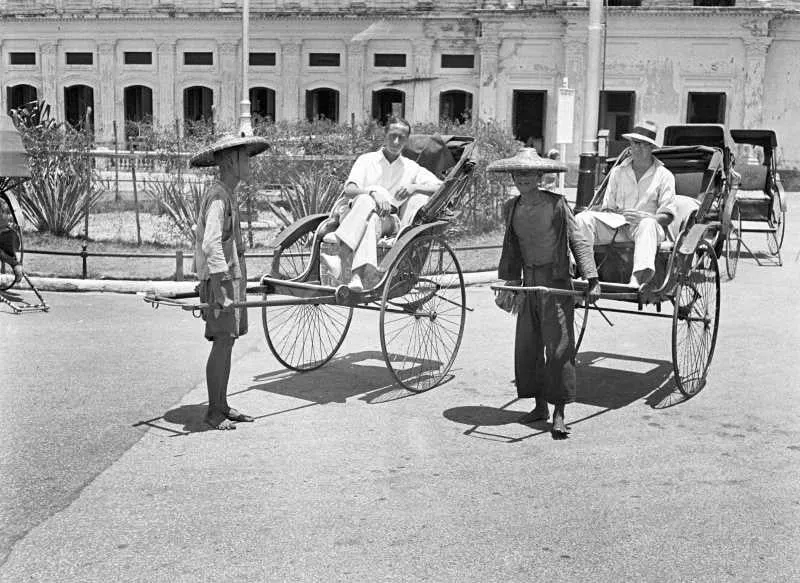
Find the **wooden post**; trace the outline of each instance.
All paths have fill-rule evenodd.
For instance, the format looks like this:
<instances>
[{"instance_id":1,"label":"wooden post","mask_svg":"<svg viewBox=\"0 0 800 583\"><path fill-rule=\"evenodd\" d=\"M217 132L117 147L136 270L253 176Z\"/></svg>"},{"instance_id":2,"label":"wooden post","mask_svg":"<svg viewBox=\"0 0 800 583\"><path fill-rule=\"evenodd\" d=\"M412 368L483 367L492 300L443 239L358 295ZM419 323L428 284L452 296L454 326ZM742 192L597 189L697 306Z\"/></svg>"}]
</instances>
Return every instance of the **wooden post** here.
<instances>
[{"instance_id":1,"label":"wooden post","mask_svg":"<svg viewBox=\"0 0 800 583\"><path fill-rule=\"evenodd\" d=\"M131 151L130 162L132 180L133 196L134 200L137 238L137 245L141 246L142 243L141 238L141 233L139 209L136 179L136 159L132 149Z\"/></svg>"},{"instance_id":2,"label":"wooden post","mask_svg":"<svg viewBox=\"0 0 800 583\"><path fill-rule=\"evenodd\" d=\"M115 119L113 122L114 148L114 157L113 161L115 172L115 202L119 202L120 195L119 192L119 174L118 151L118 143L117 122Z\"/></svg>"}]
</instances>

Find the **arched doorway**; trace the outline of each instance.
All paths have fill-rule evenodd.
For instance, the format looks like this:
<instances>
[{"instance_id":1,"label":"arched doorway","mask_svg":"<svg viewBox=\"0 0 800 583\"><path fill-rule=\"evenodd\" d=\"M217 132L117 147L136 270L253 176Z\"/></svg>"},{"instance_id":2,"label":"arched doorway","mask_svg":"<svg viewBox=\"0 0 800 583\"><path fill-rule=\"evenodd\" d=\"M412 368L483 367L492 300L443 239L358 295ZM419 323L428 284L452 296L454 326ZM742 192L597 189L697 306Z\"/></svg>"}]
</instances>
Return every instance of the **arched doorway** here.
<instances>
[{"instance_id":1,"label":"arched doorway","mask_svg":"<svg viewBox=\"0 0 800 583\"><path fill-rule=\"evenodd\" d=\"M93 88L85 85L76 85L64 88L64 96L65 118L66 122L75 128L92 132L94 127L94 105Z\"/></svg>"},{"instance_id":2,"label":"arched doorway","mask_svg":"<svg viewBox=\"0 0 800 583\"><path fill-rule=\"evenodd\" d=\"M339 92L333 89L327 88L319 88L312 90L306 91L306 117L308 121L322 120L326 119L338 123L339 119Z\"/></svg>"},{"instance_id":3,"label":"arched doorway","mask_svg":"<svg viewBox=\"0 0 800 583\"><path fill-rule=\"evenodd\" d=\"M383 89L372 93L372 118L378 121L382 126L390 116L396 116L405 117L405 92L394 89Z\"/></svg>"},{"instance_id":4,"label":"arched doorway","mask_svg":"<svg viewBox=\"0 0 800 583\"><path fill-rule=\"evenodd\" d=\"M265 87L252 87L249 91L249 98L251 105L251 111L254 121L261 121L274 122L276 118L275 113L275 91Z\"/></svg>"},{"instance_id":5,"label":"arched doorway","mask_svg":"<svg viewBox=\"0 0 800 583\"><path fill-rule=\"evenodd\" d=\"M439 113L440 119L462 123L466 122L472 118L472 105L473 97L471 93L458 90L444 91L440 94Z\"/></svg>"},{"instance_id":6,"label":"arched doorway","mask_svg":"<svg viewBox=\"0 0 800 583\"><path fill-rule=\"evenodd\" d=\"M126 139L138 136L138 124L145 123L151 123L153 116L153 91L148 87L139 85L129 86L124 88L124 107L125 135Z\"/></svg>"},{"instance_id":7,"label":"arched doorway","mask_svg":"<svg viewBox=\"0 0 800 583\"><path fill-rule=\"evenodd\" d=\"M213 123L213 90L204 86L192 86L183 90L184 112L184 123L188 133L193 133L196 126L206 123Z\"/></svg>"},{"instance_id":8,"label":"arched doorway","mask_svg":"<svg viewBox=\"0 0 800 583\"><path fill-rule=\"evenodd\" d=\"M37 89L31 85L23 84L7 87L7 107L8 111L19 108L30 102L37 100Z\"/></svg>"}]
</instances>

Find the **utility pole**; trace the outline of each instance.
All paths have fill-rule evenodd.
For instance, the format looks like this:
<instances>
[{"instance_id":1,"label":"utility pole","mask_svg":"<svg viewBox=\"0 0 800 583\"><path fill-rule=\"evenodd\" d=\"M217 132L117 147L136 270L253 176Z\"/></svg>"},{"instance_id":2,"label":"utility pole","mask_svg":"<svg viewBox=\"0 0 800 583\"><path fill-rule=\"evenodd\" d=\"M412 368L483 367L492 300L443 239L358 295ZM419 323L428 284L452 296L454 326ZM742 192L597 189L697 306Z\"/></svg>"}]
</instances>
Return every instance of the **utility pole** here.
<instances>
[{"instance_id":1,"label":"utility pole","mask_svg":"<svg viewBox=\"0 0 800 583\"><path fill-rule=\"evenodd\" d=\"M582 152L580 156L578 184L576 199L576 211L583 210L591 201L594 192L596 171L598 160L597 136L599 112L600 73L604 64L601 50L603 29L602 18L603 0L589 0L589 15L585 86Z\"/></svg>"},{"instance_id":2,"label":"utility pole","mask_svg":"<svg viewBox=\"0 0 800 583\"><path fill-rule=\"evenodd\" d=\"M249 98L249 84L248 80L249 58L249 0L243 0L242 29L242 99L240 103L239 128L239 135L243 137L253 135L253 131L251 121L251 104Z\"/></svg>"}]
</instances>

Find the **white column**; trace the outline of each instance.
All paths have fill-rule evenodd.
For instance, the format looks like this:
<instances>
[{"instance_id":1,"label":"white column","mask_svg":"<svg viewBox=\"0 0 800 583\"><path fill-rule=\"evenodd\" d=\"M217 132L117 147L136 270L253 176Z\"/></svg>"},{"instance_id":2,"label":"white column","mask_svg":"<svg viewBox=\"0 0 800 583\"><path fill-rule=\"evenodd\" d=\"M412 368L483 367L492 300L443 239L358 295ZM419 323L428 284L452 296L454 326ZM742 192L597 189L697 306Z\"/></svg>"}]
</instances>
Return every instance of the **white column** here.
<instances>
[{"instance_id":1,"label":"white column","mask_svg":"<svg viewBox=\"0 0 800 583\"><path fill-rule=\"evenodd\" d=\"M348 80L347 91L347 105L346 109L343 113L346 119L341 119L339 123L350 123L352 113L354 114L356 124L368 119L370 115L365 106L364 69L366 47L364 42L357 42L348 43L347 64L347 76Z\"/></svg>"},{"instance_id":2,"label":"white column","mask_svg":"<svg viewBox=\"0 0 800 583\"><path fill-rule=\"evenodd\" d=\"M58 42L44 42L39 47L41 76L42 84L40 100L44 99L50 107L50 113L52 118L59 120L64 120L63 99L63 89L60 88L58 82L58 73L59 65L57 61L58 55Z\"/></svg>"},{"instance_id":3,"label":"white column","mask_svg":"<svg viewBox=\"0 0 800 583\"><path fill-rule=\"evenodd\" d=\"M480 81L478 98L479 102L479 118L487 121L496 118L497 108L498 67L500 40L484 28L484 36L478 39L478 44L480 55L480 66L479 77Z\"/></svg>"},{"instance_id":4,"label":"white column","mask_svg":"<svg viewBox=\"0 0 800 583\"><path fill-rule=\"evenodd\" d=\"M300 57L301 51L301 41L294 40L281 43L282 83L282 118L287 121L293 121L305 118L305 112L300 95L299 82L301 67Z\"/></svg>"},{"instance_id":5,"label":"white column","mask_svg":"<svg viewBox=\"0 0 800 583\"><path fill-rule=\"evenodd\" d=\"M414 69L412 76L424 79L412 84L410 88L413 88L413 109L407 108L406 114L411 123L426 122L436 122L435 111L439 110L432 105L431 81L424 78L432 77L432 60L434 41L427 39L420 39L415 41L413 47Z\"/></svg>"},{"instance_id":6,"label":"white column","mask_svg":"<svg viewBox=\"0 0 800 583\"><path fill-rule=\"evenodd\" d=\"M219 87L220 91L215 99L216 111L215 123L219 129L223 129L228 132L232 132L238 130L238 108L241 92L241 82L240 78L241 65L237 57L237 44L232 42L223 42L219 44L220 64L219 62L221 82Z\"/></svg>"},{"instance_id":7,"label":"white column","mask_svg":"<svg viewBox=\"0 0 800 583\"><path fill-rule=\"evenodd\" d=\"M744 127L750 129L758 129L762 127L763 121L763 107L764 85L767 53L773 38L765 36L744 37L746 57L744 88Z\"/></svg>"},{"instance_id":8,"label":"white column","mask_svg":"<svg viewBox=\"0 0 800 583\"><path fill-rule=\"evenodd\" d=\"M154 116L157 121L157 125L165 130L172 131L175 127L175 119L182 120L183 114L182 92L176 82L176 41L171 40L157 42L157 85L154 89L157 93Z\"/></svg>"},{"instance_id":9,"label":"white column","mask_svg":"<svg viewBox=\"0 0 800 583\"><path fill-rule=\"evenodd\" d=\"M124 136L124 123L122 119L125 115L120 115L119 101L116 97L116 81L117 77L116 66L116 42L102 42L98 44L99 60L99 90L95 97L95 138L98 143L113 143L113 122L117 119L119 136Z\"/></svg>"}]
</instances>

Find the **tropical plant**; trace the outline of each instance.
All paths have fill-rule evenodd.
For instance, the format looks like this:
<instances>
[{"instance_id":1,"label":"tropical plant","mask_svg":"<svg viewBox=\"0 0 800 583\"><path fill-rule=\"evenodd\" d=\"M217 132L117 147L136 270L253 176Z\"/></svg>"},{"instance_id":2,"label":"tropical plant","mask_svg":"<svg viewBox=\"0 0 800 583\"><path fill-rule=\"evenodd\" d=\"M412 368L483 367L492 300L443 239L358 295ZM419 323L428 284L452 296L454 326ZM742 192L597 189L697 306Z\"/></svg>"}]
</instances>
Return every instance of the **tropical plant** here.
<instances>
[{"instance_id":1,"label":"tropical plant","mask_svg":"<svg viewBox=\"0 0 800 583\"><path fill-rule=\"evenodd\" d=\"M19 201L26 218L38 231L67 236L84 220L90 210L98 201L103 193L95 180L93 159L90 153L92 138L89 133L77 130L51 119L49 106L43 101L29 103L12 111L11 116L20 134L29 156L31 178L19 191Z\"/></svg>"},{"instance_id":2,"label":"tropical plant","mask_svg":"<svg viewBox=\"0 0 800 583\"><path fill-rule=\"evenodd\" d=\"M286 227L298 219L312 214L330 212L342 191L342 181L332 173L327 165L316 165L308 168L301 172L297 170L290 174L287 183L280 185L280 204L272 201L268 197L265 201L269 209Z\"/></svg>"},{"instance_id":3,"label":"tropical plant","mask_svg":"<svg viewBox=\"0 0 800 583\"><path fill-rule=\"evenodd\" d=\"M148 183L144 191L156 204L159 210L166 214L170 222L183 237L193 245L195 241L195 228L200 212L200 208L204 195L210 184L210 180L189 180L185 183L176 181L156 181Z\"/></svg>"}]
</instances>

